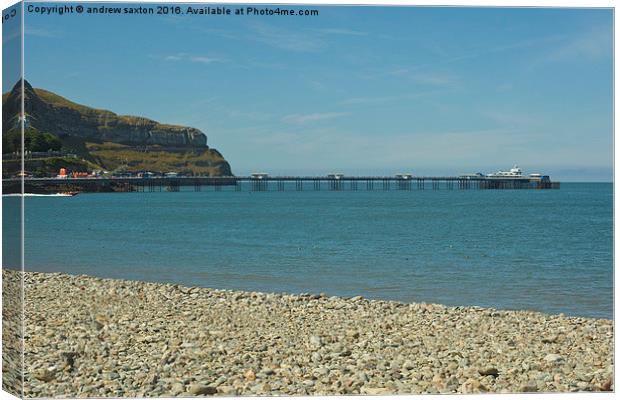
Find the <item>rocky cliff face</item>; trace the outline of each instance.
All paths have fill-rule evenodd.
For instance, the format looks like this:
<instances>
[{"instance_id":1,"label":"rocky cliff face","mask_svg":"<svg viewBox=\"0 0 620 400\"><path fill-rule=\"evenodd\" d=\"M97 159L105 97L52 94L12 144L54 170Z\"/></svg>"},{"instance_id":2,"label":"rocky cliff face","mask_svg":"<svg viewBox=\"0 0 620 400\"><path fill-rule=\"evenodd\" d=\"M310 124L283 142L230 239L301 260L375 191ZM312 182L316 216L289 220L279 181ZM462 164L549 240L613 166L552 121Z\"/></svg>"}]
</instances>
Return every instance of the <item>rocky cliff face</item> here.
<instances>
[{"instance_id":1,"label":"rocky cliff face","mask_svg":"<svg viewBox=\"0 0 620 400\"><path fill-rule=\"evenodd\" d=\"M205 134L197 129L189 127L165 125L149 119L140 117L122 116L106 110L99 110L77 104L53 93L42 89L33 89L28 82L24 81L25 108L28 123L39 130L52 133L60 137L67 136L81 137L87 140L105 141L130 145L158 145L172 147L207 148L207 138ZM3 98L3 133L16 124L16 117L19 113L21 101L21 82L18 82L10 93Z\"/></svg>"},{"instance_id":2,"label":"rocky cliff face","mask_svg":"<svg viewBox=\"0 0 620 400\"><path fill-rule=\"evenodd\" d=\"M43 89L35 89L25 80L23 96L27 126L37 131L54 135L60 139L63 149L78 156L89 165L94 165L103 170L142 171L164 172L173 171L189 175L230 176L232 172L228 163L218 151L207 146L207 136L196 128L163 124L141 117L118 115L110 111L91 108L76 103ZM3 137L7 137L11 130L19 126L19 116L21 108L22 94L20 80L11 91L3 95Z\"/></svg>"}]
</instances>

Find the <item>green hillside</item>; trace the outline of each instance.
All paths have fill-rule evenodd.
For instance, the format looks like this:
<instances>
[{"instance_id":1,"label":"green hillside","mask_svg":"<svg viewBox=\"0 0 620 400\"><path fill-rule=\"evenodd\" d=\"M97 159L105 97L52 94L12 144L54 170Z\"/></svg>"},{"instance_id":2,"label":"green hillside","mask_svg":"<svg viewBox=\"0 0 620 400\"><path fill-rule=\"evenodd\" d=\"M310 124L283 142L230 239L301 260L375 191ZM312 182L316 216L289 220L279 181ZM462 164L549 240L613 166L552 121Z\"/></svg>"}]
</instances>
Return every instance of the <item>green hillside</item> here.
<instances>
[{"instance_id":1,"label":"green hillside","mask_svg":"<svg viewBox=\"0 0 620 400\"><path fill-rule=\"evenodd\" d=\"M218 151L207 146L207 136L195 128L160 123L144 117L119 115L107 110L96 109L76 103L47 90L32 88L28 82L24 82L24 100L26 115L26 150L34 152L57 150L77 156L83 167L108 171L138 172L147 170L154 172L175 172L190 175L227 176L232 175L229 164ZM3 94L3 154L12 153L20 148L20 135L17 129L22 98L20 81L11 92ZM46 174L54 174L58 170L48 170ZM52 165L56 167L61 160L56 160ZM41 172L41 164L36 169Z\"/></svg>"}]
</instances>

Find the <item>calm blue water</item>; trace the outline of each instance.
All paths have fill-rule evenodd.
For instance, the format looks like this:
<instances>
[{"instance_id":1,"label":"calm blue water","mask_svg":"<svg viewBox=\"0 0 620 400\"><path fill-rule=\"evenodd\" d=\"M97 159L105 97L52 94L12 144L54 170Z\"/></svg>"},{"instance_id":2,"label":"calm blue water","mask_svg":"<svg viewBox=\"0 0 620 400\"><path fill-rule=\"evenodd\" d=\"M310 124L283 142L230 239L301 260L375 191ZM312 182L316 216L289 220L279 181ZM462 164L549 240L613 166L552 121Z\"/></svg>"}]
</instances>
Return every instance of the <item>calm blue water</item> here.
<instances>
[{"instance_id":1,"label":"calm blue water","mask_svg":"<svg viewBox=\"0 0 620 400\"><path fill-rule=\"evenodd\" d=\"M613 284L612 184L564 184L560 190L478 190L318 192L212 192L84 194L71 198L26 198L26 270L57 271L106 277L180 283L184 285L276 292L324 292L330 295L354 295L411 302L433 302L451 305L475 305L509 309L527 309L572 315L612 318ZM16 198L4 198L6 212ZM3 265L12 263L7 252Z\"/></svg>"}]
</instances>

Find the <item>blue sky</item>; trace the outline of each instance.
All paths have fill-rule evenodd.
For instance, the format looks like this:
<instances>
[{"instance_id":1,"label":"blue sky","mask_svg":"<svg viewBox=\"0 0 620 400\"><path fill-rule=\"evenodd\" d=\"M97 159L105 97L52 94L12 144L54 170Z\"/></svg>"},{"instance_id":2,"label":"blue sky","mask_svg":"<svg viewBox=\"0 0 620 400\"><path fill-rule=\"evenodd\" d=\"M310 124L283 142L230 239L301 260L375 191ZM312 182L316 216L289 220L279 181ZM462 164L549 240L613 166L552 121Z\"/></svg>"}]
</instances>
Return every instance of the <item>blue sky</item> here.
<instances>
[{"instance_id":1,"label":"blue sky","mask_svg":"<svg viewBox=\"0 0 620 400\"><path fill-rule=\"evenodd\" d=\"M3 61L2 65L3 87L3 94L11 89L21 76L21 6L19 3L3 10L3 17L7 18L2 25L2 55Z\"/></svg>"},{"instance_id":2,"label":"blue sky","mask_svg":"<svg viewBox=\"0 0 620 400\"><path fill-rule=\"evenodd\" d=\"M479 171L488 172L518 163L528 172L543 172L563 180L611 180L613 159L612 90L612 11L607 9L542 9L375 7L309 7L320 11L319 17L237 16L95 16L85 15L40 16L26 13L25 74L33 86L49 89L77 102L123 114L146 116L161 122L195 126L207 134L209 145L221 151L238 175L261 170L276 174L323 174L335 171L350 174L392 174L403 171L418 174L454 174Z\"/></svg>"}]
</instances>

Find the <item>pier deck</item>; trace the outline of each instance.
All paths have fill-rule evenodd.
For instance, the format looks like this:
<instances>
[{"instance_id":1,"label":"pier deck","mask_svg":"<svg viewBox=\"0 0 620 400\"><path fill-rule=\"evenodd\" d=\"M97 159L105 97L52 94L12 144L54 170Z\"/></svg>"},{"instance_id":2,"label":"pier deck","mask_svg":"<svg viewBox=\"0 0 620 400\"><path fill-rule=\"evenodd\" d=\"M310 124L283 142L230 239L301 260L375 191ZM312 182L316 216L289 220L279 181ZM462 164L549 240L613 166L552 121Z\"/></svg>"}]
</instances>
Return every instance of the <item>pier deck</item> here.
<instances>
[{"instance_id":1,"label":"pier deck","mask_svg":"<svg viewBox=\"0 0 620 400\"><path fill-rule=\"evenodd\" d=\"M560 187L560 183L545 179L525 177L517 178L466 177L450 176L277 176L241 176L211 177L198 176L194 177L105 177L53 178L13 178L3 179L3 193L21 193L22 179L25 193L53 193L67 191L94 192L136 192L179 191L183 187L193 188L196 192L205 189L217 191L224 189L236 191L316 191L320 190L335 191L382 190L432 190L445 189L449 190L484 189L555 189Z\"/></svg>"}]
</instances>

